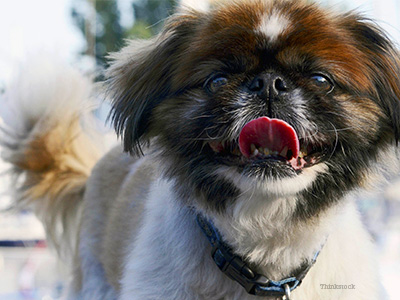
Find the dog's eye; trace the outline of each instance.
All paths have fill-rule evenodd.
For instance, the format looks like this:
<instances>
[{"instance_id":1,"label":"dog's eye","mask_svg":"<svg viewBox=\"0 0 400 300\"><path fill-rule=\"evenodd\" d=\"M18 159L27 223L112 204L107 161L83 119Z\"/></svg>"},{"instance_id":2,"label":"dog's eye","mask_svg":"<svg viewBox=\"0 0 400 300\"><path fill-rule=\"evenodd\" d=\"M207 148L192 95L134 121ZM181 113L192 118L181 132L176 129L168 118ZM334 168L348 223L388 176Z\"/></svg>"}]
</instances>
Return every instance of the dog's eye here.
<instances>
[{"instance_id":1,"label":"dog's eye","mask_svg":"<svg viewBox=\"0 0 400 300\"><path fill-rule=\"evenodd\" d=\"M217 75L209 78L206 82L204 86L205 88L208 92L213 94L217 92L220 88L228 83L228 79L222 75Z\"/></svg>"},{"instance_id":2,"label":"dog's eye","mask_svg":"<svg viewBox=\"0 0 400 300\"><path fill-rule=\"evenodd\" d=\"M313 74L310 78L312 82L312 84L316 87L321 91L326 93L330 93L333 90L334 86L330 78L324 75L320 74Z\"/></svg>"}]
</instances>

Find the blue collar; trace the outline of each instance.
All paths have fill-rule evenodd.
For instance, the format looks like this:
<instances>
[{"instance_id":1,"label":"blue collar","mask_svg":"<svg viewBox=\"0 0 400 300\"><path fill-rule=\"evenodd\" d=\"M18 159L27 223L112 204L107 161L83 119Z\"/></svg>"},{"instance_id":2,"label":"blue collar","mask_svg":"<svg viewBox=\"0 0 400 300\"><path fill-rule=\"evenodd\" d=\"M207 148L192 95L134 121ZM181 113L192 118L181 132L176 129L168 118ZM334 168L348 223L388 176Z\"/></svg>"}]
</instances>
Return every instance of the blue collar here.
<instances>
[{"instance_id":1,"label":"blue collar","mask_svg":"<svg viewBox=\"0 0 400 300\"><path fill-rule=\"evenodd\" d=\"M212 246L212 251L211 255L214 261L221 271L233 280L243 286L247 293L258 296L271 297L279 297L289 299L290 292L300 285L302 281L310 269L315 263L320 251L317 251L311 261L306 261L294 272L295 276L289 277L276 282L258 273L253 269L241 258L233 253L232 249L227 244L223 242L219 232L218 231L211 222L199 214L197 214L197 222L200 227Z\"/></svg>"}]
</instances>

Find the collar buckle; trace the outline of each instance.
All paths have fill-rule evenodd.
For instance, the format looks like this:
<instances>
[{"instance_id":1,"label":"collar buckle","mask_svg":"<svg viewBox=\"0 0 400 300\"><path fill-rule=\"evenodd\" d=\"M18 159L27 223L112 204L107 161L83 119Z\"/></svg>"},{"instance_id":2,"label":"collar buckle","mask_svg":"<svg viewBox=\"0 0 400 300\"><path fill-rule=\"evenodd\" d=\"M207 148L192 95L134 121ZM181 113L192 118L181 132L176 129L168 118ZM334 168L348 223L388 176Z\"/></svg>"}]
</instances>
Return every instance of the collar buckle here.
<instances>
[{"instance_id":1,"label":"collar buckle","mask_svg":"<svg viewBox=\"0 0 400 300\"><path fill-rule=\"evenodd\" d=\"M262 275L254 271L239 257L233 254L230 249L223 245L213 247L211 255L218 268L227 276L231 279L237 282L245 289L247 293L258 296L262 296L275 297L290 300L290 292L302 282L293 277L277 282L269 279Z\"/></svg>"},{"instance_id":2,"label":"collar buckle","mask_svg":"<svg viewBox=\"0 0 400 300\"><path fill-rule=\"evenodd\" d=\"M232 254L229 250L222 247L214 247L211 255L214 261L221 271L225 274L230 278L242 285L246 291L250 294L256 295L256 286L268 286L270 280L263 276L256 273L249 267L244 263L242 259Z\"/></svg>"}]
</instances>

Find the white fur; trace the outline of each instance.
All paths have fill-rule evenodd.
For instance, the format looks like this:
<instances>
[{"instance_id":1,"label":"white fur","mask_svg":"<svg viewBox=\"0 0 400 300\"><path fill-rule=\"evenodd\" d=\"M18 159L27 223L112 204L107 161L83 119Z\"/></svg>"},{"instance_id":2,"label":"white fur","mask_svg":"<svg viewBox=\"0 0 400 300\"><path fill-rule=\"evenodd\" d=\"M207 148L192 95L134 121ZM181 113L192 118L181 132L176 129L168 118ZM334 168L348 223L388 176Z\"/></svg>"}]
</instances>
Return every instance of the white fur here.
<instances>
[{"instance_id":1,"label":"white fur","mask_svg":"<svg viewBox=\"0 0 400 300\"><path fill-rule=\"evenodd\" d=\"M209 11L210 7L210 5L209 1L205 0L180 0L180 5L181 9L188 9L188 8L203 12L205 12Z\"/></svg>"},{"instance_id":2,"label":"white fur","mask_svg":"<svg viewBox=\"0 0 400 300\"><path fill-rule=\"evenodd\" d=\"M299 138L303 138L308 142L313 142L314 138L318 132L318 127L314 122L310 121L309 110L307 107L307 99L304 98L299 89L295 89L293 95L291 104L293 112L295 112L297 122L301 125L297 129Z\"/></svg>"},{"instance_id":3,"label":"white fur","mask_svg":"<svg viewBox=\"0 0 400 300\"><path fill-rule=\"evenodd\" d=\"M279 36L289 29L290 25L290 21L284 16L278 12L274 11L271 13L265 14L261 16L259 25L256 31L261 33L272 42L276 41Z\"/></svg>"},{"instance_id":4,"label":"white fur","mask_svg":"<svg viewBox=\"0 0 400 300\"><path fill-rule=\"evenodd\" d=\"M326 172L327 168L326 163L321 163L305 169L300 174L293 177L289 177L280 179L274 179L268 178L264 179L256 178L251 178L243 176L237 173L236 168L223 166L219 167L216 173L224 178L229 180L235 184L244 194L249 192L256 196L261 195L272 195L273 197L292 196L299 192L308 188L313 183L317 176Z\"/></svg>"},{"instance_id":5,"label":"white fur","mask_svg":"<svg viewBox=\"0 0 400 300\"><path fill-rule=\"evenodd\" d=\"M82 75L80 72L60 61L55 57L40 55L20 65L16 77L7 88L7 92L4 98L7 108L0 112L5 124L14 130L21 132L26 130L37 120L45 116L52 119L49 122L54 120L71 118L71 114L77 114L77 108L80 108L80 113L86 109L90 109L91 104L86 100L90 98L92 90L92 83L90 79Z\"/></svg>"},{"instance_id":6,"label":"white fur","mask_svg":"<svg viewBox=\"0 0 400 300\"><path fill-rule=\"evenodd\" d=\"M248 207L251 191L245 193L226 215L213 215L212 219L222 234L224 239L238 252L259 266L259 271L277 280L283 273L293 270L305 259L310 259L327 239L316 264L307 276L302 286L293 292L295 300L308 300L377 299L376 273L374 273L373 248L368 235L363 228L354 204L351 200L324 213L317 223L313 222L300 227L291 224L287 218L296 201L295 197L279 198L273 199L261 198L250 200L260 206ZM121 299L202 299L206 300L229 299L259 299L244 293L242 288L225 277L210 260L208 242L199 229L190 210L179 203L173 189L173 183L162 179L154 182L148 197L143 225L138 235L130 237L131 243L122 283ZM356 290L322 290L320 284L355 284ZM363 250L359 252L354 250L355 245Z\"/></svg>"}]
</instances>

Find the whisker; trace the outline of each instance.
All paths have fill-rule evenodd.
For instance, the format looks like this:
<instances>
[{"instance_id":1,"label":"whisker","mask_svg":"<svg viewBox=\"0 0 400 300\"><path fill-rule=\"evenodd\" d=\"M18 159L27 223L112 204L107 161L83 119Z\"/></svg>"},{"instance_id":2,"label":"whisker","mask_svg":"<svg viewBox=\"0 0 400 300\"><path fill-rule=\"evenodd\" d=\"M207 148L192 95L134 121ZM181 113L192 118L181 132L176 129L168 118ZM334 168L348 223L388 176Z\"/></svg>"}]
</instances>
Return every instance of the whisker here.
<instances>
[{"instance_id":1,"label":"whisker","mask_svg":"<svg viewBox=\"0 0 400 300\"><path fill-rule=\"evenodd\" d=\"M358 126L352 126L350 127L341 128L337 128L334 130L324 130L324 132L338 132L354 129L359 129L362 127Z\"/></svg>"},{"instance_id":2,"label":"whisker","mask_svg":"<svg viewBox=\"0 0 400 300\"><path fill-rule=\"evenodd\" d=\"M212 115L199 115L201 116L193 117L192 116L192 120L204 118L210 118L215 116Z\"/></svg>"},{"instance_id":3,"label":"whisker","mask_svg":"<svg viewBox=\"0 0 400 300\"><path fill-rule=\"evenodd\" d=\"M329 121L329 122L332 126L334 130L335 134L335 144L330 156L329 156L328 160L330 160L331 159L333 155L336 150L338 143L338 132L335 126Z\"/></svg>"},{"instance_id":4,"label":"whisker","mask_svg":"<svg viewBox=\"0 0 400 300\"><path fill-rule=\"evenodd\" d=\"M315 130L315 131L309 135L305 135L300 138L306 139L310 139L316 136L319 132L319 128L317 126Z\"/></svg>"}]
</instances>

